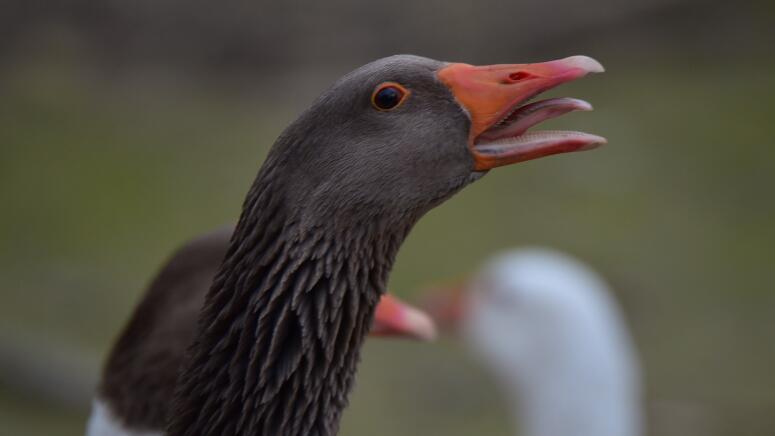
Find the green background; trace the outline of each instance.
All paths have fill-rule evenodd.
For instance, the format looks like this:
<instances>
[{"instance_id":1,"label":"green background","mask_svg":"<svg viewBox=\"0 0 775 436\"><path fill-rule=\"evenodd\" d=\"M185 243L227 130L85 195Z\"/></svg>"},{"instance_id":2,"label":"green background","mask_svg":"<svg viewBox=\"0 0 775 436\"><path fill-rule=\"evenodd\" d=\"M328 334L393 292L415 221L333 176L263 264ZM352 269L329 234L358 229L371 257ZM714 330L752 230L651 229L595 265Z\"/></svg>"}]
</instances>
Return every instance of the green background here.
<instances>
[{"instance_id":1,"label":"green background","mask_svg":"<svg viewBox=\"0 0 775 436\"><path fill-rule=\"evenodd\" d=\"M170 58L137 48L125 58L93 48L91 33L78 31L80 22L64 19L37 26L0 51L0 342L23 350L24 357L48 362L47 352L61 351L92 374L158 266L173 249L188 238L236 220L245 193L275 137L329 82L364 62L399 51L478 63L523 62L581 54L594 55L608 71L548 93L589 99L597 110L548 122L545 127L578 129L606 136L610 144L591 152L556 156L494 171L422 219L401 249L390 283L391 291L411 301L420 301L424 288L465 276L496 251L523 245L547 245L568 251L591 264L610 280L629 319L645 371L650 431L656 435L771 435L775 429L775 258L772 253L775 242L775 62L769 49L773 8L765 3L742 3L729 10L719 4L674 1L653 13L632 12L625 21L581 21L578 32L555 39L545 32L518 50L496 47L509 32L497 26L487 34L488 14L476 15L480 27L466 30L467 13L452 14L450 27L466 43L436 40L423 33L395 48L381 27L361 29L378 42L319 63L324 54L290 53L261 65L211 66L170 51ZM365 348L357 385L343 422L342 435L513 434L508 411L494 383L456 339L447 337L434 344L373 339ZM5 365L0 384L0 435L81 435L89 406L54 401L16 385L13 365ZM309 35L287 30L294 41L328 35L340 26L362 26L361 17L319 11L318 20L344 20ZM256 35L247 35L246 44L272 44ZM558 17L574 23L573 14L559 9ZM53 359L42 366L54 373L60 370Z\"/></svg>"}]
</instances>

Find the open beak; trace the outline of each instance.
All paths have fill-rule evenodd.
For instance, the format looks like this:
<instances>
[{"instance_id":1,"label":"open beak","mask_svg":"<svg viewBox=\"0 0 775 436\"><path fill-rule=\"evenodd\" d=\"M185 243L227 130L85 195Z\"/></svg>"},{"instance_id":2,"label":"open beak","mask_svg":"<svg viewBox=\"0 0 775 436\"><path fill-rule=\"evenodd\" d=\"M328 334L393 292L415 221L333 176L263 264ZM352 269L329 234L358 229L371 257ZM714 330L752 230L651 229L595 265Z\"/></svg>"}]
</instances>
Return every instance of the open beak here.
<instances>
[{"instance_id":1,"label":"open beak","mask_svg":"<svg viewBox=\"0 0 775 436\"><path fill-rule=\"evenodd\" d=\"M430 341L436 339L436 330L435 325L431 318L424 312L403 302L397 298L389 294L385 294L381 298L376 309L370 334L377 336L395 336L406 337L426 341Z\"/></svg>"},{"instance_id":2,"label":"open beak","mask_svg":"<svg viewBox=\"0 0 775 436\"><path fill-rule=\"evenodd\" d=\"M579 78L591 73L604 72L603 66L594 59L584 56L573 56L564 59L534 64L507 64L484 66L475 66L458 63L449 64L438 71L438 79L449 87L458 102L467 112L471 120L469 139L469 148L474 158L476 171L485 171L496 167L556 154L590 149L607 142L605 138L581 132L563 131L549 131L527 132L527 130L541 122L572 111L591 111L593 106L582 100L567 98L554 98L527 104L530 99L556 86Z\"/></svg>"}]
</instances>

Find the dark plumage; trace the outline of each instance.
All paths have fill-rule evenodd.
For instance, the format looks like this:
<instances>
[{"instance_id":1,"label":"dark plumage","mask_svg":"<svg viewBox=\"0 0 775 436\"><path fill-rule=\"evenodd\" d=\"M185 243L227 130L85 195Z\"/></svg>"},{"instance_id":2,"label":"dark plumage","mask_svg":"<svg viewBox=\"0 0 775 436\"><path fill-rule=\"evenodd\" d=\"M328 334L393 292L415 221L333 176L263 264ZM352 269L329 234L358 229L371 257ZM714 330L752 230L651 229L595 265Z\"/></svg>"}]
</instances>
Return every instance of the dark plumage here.
<instances>
[{"instance_id":1,"label":"dark plumage","mask_svg":"<svg viewBox=\"0 0 775 436\"><path fill-rule=\"evenodd\" d=\"M542 135L539 142L523 132L540 121L577 108L566 101L549 101L525 115L517 105L539 92L603 67L588 58L577 57L545 64L484 67L449 64L415 56L393 56L363 66L340 79L282 133L270 151L249 192L225 257L205 300L190 351L184 359L167 428L170 435L220 435L327 436L335 434L352 385L360 349L397 252L408 232L422 215L493 167L552 154L583 149L601 142L602 138L576 133ZM135 318L148 319L140 313L154 313L153 298L139 307Z\"/></svg>"},{"instance_id":2,"label":"dark plumage","mask_svg":"<svg viewBox=\"0 0 775 436\"><path fill-rule=\"evenodd\" d=\"M229 226L198 237L183 246L166 262L152 282L108 357L98 389L98 399L116 420L129 431L138 433L164 430L172 405L175 384L187 347L191 343L196 330L197 320L207 292L228 249L233 227ZM378 336L393 336L429 340L435 336L435 327L427 315L391 296L383 296L376 310L371 332Z\"/></svg>"},{"instance_id":3,"label":"dark plumage","mask_svg":"<svg viewBox=\"0 0 775 436\"><path fill-rule=\"evenodd\" d=\"M467 148L468 120L450 92L434 78L440 62L414 57L394 57L367 65L344 77L322 96L283 133L272 148L247 197L233 241L207 299L195 345L179 381L169 435L234 434L293 435L335 435L355 373L360 348L400 244L420 215L477 177ZM407 84L414 94L395 112L382 112L372 109L370 98L373 88L386 80Z\"/></svg>"},{"instance_id":4,"label":"dark plumage","mask_svg":"<svg viewBox=\"0 0 775 436\"><path fill-rule=\"evenodd\" d=\"M175 382L188 345L192 343L197 318L208 290L226 252L233 227L229 226L194 239L179 249L166 263L150 285L109 355L98 390L98 396L108 403L113 414L121 419L122 423L129 428L143 430L159 430L165 427L173 399Z\"/></svg>"}]
</instances>

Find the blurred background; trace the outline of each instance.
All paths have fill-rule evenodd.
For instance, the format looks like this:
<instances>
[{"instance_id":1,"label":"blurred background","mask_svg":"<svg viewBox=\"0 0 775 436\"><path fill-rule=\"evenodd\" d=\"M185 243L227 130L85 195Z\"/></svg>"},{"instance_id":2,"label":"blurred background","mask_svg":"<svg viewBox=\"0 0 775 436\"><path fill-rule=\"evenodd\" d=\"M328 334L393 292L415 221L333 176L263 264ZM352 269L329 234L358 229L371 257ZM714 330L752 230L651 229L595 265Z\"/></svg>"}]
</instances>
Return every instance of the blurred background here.
<instances>
[{"instance_id":1,"label":"blurred background","mask_svg":"<svg viewBox=\"0 0 775 436\"><path fill-rule=\"evenodd\" d=\"M91 389L104 356L152 275L174 248L189 238L236 220L243 198L268 149L282 129L332 81L357 66L388 54L405 53L478 64L542 61L577 54L591 55L606 65L607 73L564 86L548 95L587 98L597 110L549 122L549 127L578 129L607 136L610 144L593 152L552 157L493 172L425 217L406 241L391 277L390 290L410 301L418 301L427 286L462 277L495 251L526 244L550 245L586 260L610 280L626 313L645 369L649 425L652 436L775 435L775 119L775 3L765 1L614 0L373 2L351 0L274 2L210 2L194 0L72 0L61 2L0 0L0 435L77 435L83 433ZM373 339L365 348L357 386L343 421L342 435L513 435L509 415L492 379L455 338L447 338L433 345ZM24 378L30 367L64 378L55 386Z\"/></svg>"}]
</instances>

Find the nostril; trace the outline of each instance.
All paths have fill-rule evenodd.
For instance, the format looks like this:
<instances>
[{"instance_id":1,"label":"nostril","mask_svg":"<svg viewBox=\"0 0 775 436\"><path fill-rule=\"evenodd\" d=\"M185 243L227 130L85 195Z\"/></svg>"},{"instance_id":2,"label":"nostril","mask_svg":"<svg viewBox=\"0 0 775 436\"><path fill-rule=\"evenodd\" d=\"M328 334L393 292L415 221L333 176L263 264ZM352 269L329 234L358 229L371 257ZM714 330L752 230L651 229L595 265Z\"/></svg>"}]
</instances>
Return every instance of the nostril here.
<instances>
[{"instance_id":1,"label":"nostril","mask_svg":"<svg viewBox=\"0 0 775 436\"><path fill-rule=\"evenodd\" d=\"M524 80L529 78L533 76L529 73L524 71L520 71L513 73L509 74L509 79L514 82Z\"/></svg>"}]
</instances>

